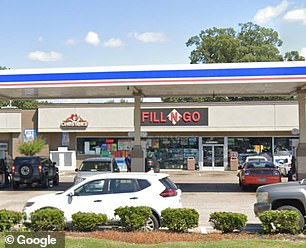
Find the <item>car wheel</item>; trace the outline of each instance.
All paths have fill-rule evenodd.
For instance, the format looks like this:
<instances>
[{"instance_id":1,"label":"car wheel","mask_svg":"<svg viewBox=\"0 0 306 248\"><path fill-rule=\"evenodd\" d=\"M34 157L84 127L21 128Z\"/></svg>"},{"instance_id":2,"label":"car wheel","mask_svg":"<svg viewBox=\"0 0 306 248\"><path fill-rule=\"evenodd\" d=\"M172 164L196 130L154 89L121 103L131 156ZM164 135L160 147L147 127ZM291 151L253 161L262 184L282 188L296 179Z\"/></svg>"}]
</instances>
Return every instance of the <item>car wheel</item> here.
<instances>
[{"instance_id":1,"label":"car wheel","mask_svg":"<svg viewBox=\"0 0 306 248\"><path fill-rule=\"evenodd\" d=\"M58 186L59 184L59 177L57 174L53 180L53 184L54 186Z\"/></svg>"},{"instance_id":2,"label":"car wheel","mask_svg":"<svg viewBox=\"0 0 306 248\"><path fill-rule=\"evenodd\" d=\"M23 164L25 165L20 166L19 172L22 177L24 178L28 178L32 176L33 171L32 166L28 164Z\"/></svg>"},{"instance_id":3,"label":"car wheel","mask_svg":"<svg viewBox=\"0 0 306 248\"><path fill-rule=\"evenodd\" d=\"M242 184L241 183L241 187L242 191L247 191L248 189L248 187L246 185Z\"/></svg>"},{"instance_id":4,"label":"car wheel","mask_svg":"<svg viewBox=\"0 0 306 248\"><path fill-rule=\"evenodd\" d=\"M15 182L14 181L12 185L13 189L18 189L20 185L18 184L20 183Z\"/></svg>"},{"instance_id":5,"label":"car wheel","mask_svg":"<svg viewBox=\"0 0 306 248\"><path fill-rule=\"evenodd\" d=\"M49 184L47 179L43 179L41 182L42 189L43 188L48 188Z\"/></svg>"},{"instance_id":6,"label":"car wheel","mask_svg":"<svg viewBox=\"0 0 306 248\"><path fill-rule=\"evenodd\" d=\"M152 216L147 219L144 227L143 228L144 231L151 231L155 230L159 228L159 223L157 219L153 214Z\"/></svg>"},{"instance_id":7,"label":"car wheel","mask_svg":"<svg viewBox=\"0 0 306 248\"><path fill-rule=\"evenodd\" d=\"M305 225L305 220L303 215L299 209L293 206L289 205L285 205L283 206L282 206L276 209L277 210L292 210L297 212L300 217L300 220L298 224L301 229L303 229Z\"/></svg>"},{"instance_id":8,"label":"car wheel","mask_svg":"<svg viewBox=\"0 0 306 248\"><path fill-rule=\"evenodd\" d=\"M243 191L246 191L247 190L247 186L243 184L240 178L239 179L239 185Z\"/></svg>"}]
</instances>

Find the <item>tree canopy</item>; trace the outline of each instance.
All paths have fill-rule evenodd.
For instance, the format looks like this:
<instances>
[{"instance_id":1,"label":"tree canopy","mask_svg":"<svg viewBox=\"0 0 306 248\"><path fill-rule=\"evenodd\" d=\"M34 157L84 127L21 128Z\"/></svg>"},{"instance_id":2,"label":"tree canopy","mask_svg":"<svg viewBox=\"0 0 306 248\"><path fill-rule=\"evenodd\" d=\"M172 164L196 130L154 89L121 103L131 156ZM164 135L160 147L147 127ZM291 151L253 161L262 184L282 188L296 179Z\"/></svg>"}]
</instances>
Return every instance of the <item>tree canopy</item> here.
<instances>
[{"instance_id":1,"label":"tree canopy","mask_svg":"<svg viewBox=\"0 0 306 248\"><path fill-rule=\"evenodd\" d=\"M0 101L0 107L15 107L21 109L35 109L37 108L39 103L48 103L47 101L41 102L39 102L35 100L11 100L13 101L8 100L6 101ZM9 69L0 65L0 70L4 70Z\"/></svg>"},{"instance_id":2,"label":"tree canopy","mask_svg":"<svg viewBox=\"0 0 306 248\"><path fill-rule=\"evenodd\" d=\"M283 43L279 38L278 32L270 28L265 28L251 22L243 24L239 24L240 30L236 31L232 28L211 28L201 31L199 35L194 36L188 39L186 43L187 47L195 46L195 49L191 52L190 61L192 64L201 63L223 63L246 62L265 62L282 61L286 60L290 61L297 60L306 60L296 51L287 52L284 57L280 53L279 49Z\"/></svg>"},{"instance_id":3,"label":"tree canopy","mask_svg":"<svg viewBox=\"0 0 306 248\"><path fill-rule=\"evenodd\" d=\"M237 31L233 28L216 28L216 27L203 30L197 35L190 37L186 43L186 47L196 47L191 51L190 58L190 64L211 63L224 63L247 62L263 62L286 61L297 61L306 60L295 51L286 52L284 56L281 55L279 49L283 43L280 39L277 31L270 28L266 28L250 22L243 24L239 24L240 29ZM234 98L219 97L201 98L202 97L192 98L188 97L184 98L177 98L171 97L162 99L166 102L179 102L202 101L224 101L247 100L286 100L291 98L289 97L279 97L270 97L258 98L254 97Z\"/></svg>"},{"instance_id":4,"label":"tree canopy","mask_svg":"<svg viewBox=\"0 0 306 248\"><path fill-rule=\"evenodd\" d=\"M19 109L34 109L38 108L38 105L42 103L46 103L44 104L50 103L46 101L42 101L40 102L36 100L13 100L11 101L0 101L0 107L15 107Z\"/></svg>"}]
</instances>

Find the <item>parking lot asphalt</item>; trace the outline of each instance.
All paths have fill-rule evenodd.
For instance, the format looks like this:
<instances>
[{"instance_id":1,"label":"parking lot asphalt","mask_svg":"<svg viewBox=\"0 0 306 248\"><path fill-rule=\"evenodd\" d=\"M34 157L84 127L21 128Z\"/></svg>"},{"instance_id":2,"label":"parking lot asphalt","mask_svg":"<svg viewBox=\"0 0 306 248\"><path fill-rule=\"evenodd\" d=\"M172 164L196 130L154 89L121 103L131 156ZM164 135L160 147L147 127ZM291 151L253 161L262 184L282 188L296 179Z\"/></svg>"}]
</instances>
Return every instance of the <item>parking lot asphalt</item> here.
<instances>
[{"instance_id":1,"label":"parking lot asphalt","mask_svg":"<svg viewBox=\"0 0 306 248\"><path fill-rule=\"evenodd\" d=\"M227 211L245 214L248 218L248 225L247 227L249 231L256 230L260 227L260 222L253 212L253 205L256 201L256 197L255 188L251 189L248 191L242 191L238 184L237 171L167 171L171 178L179 187L183 193L182 199L183 207L196 209L200 215L199 226L204 227L208 230L212 229L212 228L209 222L209 217L211 213L218 211Z\"/></svg>"},{"instance_id":2,"label":"parking lot asphalt","mask_svg":"<svg viewBox=\"0 0 306 248\"><path fill-rule=\"evenodd\" d=\"M260 222L255 216L253 212L253 204L256 202L255 189L245 192L241 191L238 182L237 171L163 171L161 172L169 174L173 182L175 182L182 191L182 201L183 207L196 209L200 213L199 228L204 232L213 230L209 222L209 215L216 211L228 211L246 214L248 218L248 228L257 230ZM14 191L10 189L0 189L0 194L1 198L0 205L0 209L9 209L19 211L21 211L26 201L30 198L37 195L46 194L51 192L64 190L71 186L73 181L74 172L64 173L66 172L60 174L60 185L49 189L48 190L36 188L21 188L18 190Z\"/></svg>"}]
</instances>

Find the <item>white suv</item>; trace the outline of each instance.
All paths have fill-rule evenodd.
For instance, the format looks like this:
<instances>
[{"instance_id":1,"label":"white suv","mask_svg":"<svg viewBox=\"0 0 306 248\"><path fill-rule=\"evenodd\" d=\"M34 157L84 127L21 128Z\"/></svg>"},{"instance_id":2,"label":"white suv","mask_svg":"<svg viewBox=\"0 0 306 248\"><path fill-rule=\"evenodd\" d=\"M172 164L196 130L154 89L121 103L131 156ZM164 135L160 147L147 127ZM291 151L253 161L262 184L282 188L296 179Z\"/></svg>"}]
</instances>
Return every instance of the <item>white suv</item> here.
<instances>
[{"instance_id":1,"label":"white suv","mask_svg":"<svg viewBox=\"0 0 306 248\"><path fill-rule=\"evenodd\" d=\"M167 208L178 208L182 207L181 198L181 190L177 188L175 184L170 180L167 174L157 173L109 173L105 174L101 174L90 177L63 192L43 195L32 198L27 201L24 207L24 211L28 222L30 221L30 214L36 210L49 207L59 209L63 211L67 222L72 222L72 214L79 212L86 212L103 213L107 215L109 220L116 220L114 214L115 209L122 206L146 206L152 209L152 215L148 220L145 227L148 230L157 229L160 225L160 221L161 211Z\"/></svg>"}]
</instances>

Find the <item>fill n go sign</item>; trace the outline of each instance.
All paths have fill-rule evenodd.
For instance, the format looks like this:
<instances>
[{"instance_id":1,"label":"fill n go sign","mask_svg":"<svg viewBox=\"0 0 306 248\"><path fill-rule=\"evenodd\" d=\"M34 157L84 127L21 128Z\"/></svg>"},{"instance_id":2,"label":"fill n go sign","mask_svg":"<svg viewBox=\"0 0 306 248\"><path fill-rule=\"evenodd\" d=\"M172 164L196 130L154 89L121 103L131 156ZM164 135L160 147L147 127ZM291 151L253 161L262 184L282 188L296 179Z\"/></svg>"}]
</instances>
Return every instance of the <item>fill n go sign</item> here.
<instances>
[{"instance_id":1,"label":"fill n go sign","mask_svg":"<svg viewBox=\"0 0 306 248\"><path fill-rule=\"evenodd\" d=\"M163 109L141 109L141 125L144 126L208 126L208 108L167 108Z\"/></svg>"}]
</instances>

